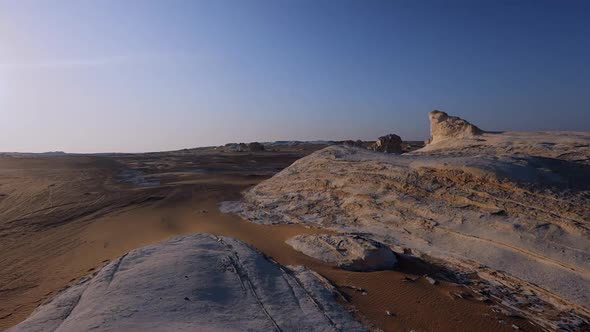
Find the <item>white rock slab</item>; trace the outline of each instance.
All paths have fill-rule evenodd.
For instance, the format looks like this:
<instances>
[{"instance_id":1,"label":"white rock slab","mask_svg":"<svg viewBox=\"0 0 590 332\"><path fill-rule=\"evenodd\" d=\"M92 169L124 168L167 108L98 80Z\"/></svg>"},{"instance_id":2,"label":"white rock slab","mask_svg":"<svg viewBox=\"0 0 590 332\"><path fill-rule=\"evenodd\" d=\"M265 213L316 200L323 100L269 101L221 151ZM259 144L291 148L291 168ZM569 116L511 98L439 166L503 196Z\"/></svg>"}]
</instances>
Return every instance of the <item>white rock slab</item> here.
<instances>
[{"instance_id":1,"label":"white rock slab","mask_svg":"<svg viewBox=\"0 0 590 332\"><path fill-rule=\"evenodd\" d=\"M335 263L341 268L356 271L371 271L391 269L396 265L397 259L394 252L388 247L378 242L358 235L348 234L312 234L310 235L300 235L290 238L285 242L295 249L311 257L330 263Z\"/></svg>"},{"instance_id":2,"label":"white rock slab","mask_svg":"<svg viewBox=\"0 0 590 332\"><path fill-rule=\"evenodd\" d=\"M319 275L302 267L285 268L271 261L245 244L235 239L204 234L196 234L175 238L163 243L134 250L110 263L95 274L60 292L53 299L37 308L29 318L8 331L28 331L214 331L366 331L335 299L336 291Z\"/></svg>"}]
</instances>

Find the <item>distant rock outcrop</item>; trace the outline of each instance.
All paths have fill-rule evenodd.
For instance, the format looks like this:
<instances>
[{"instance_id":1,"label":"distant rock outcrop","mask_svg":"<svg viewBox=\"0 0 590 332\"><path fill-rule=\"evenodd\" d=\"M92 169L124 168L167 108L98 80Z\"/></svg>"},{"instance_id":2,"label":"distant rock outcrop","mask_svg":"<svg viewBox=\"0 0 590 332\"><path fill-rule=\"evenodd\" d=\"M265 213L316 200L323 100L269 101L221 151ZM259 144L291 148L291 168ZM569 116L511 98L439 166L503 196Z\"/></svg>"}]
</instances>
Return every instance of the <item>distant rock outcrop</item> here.
<instances>
[{"instance_id":1,"label":"distant rock outcrop","mask_svg":"<svg viewBox=\"0 0 590 332\"><path fill-rule=\"evenodd\" d=\"M353 147L365 148L366 144L361 140L346 140L342 142L343 145Z\"/></svg>"},{"instance_id":2,"label":"distant rock outcrop","mask_svg":"<svg viewBox=\"0 0 590 332\"><path fill-rule=\"evenodd\" d=\"M375 151L389 153L394 153L398 154L402 153L402 140L400 136L393 134L389 134L378 138L374 145L371 148Z\"/></svg>"},{"instance_id":3,"label":"distant rock outcrop","mask_svg":"<svg viewBox=\"0 0 590 332\"><path fill-rule=\"evenodd\" d=\"M37 308L29 318L8 331L14 332L21 331L169 331L173 330L196 331L367 331L334 299L338 292L323 277L303 267L282 267L245 244L235 239L204 234L196 234L174 238L166 242L134 250L110 263L95 274L60 292L53 299Z\"/></svg>"},{"instance_id":4,"label":"distant rock outcrop","mask_svg":"<svg viewBox=\"0 0 590 332\"><path fill-rule=\"evenodd\" d=\"M481 134L484 132L476 126L458 117L450 116L447 113L436 110L429 113L430 126L431 138L425 143L429 144L433 144L443 140L457 138L470 138Z\"/></svg>"},{"instance_id":5,"label":"distant rock outcrop","mask_svg":"<svg viewBox=\"0 0 590 332\"><path fill-rule=\"evenodd\" d=\"M290 238L285 242L295 249L311 257L330 263L335 263L341 268L354 271L372 271L390 269L396 265L397 261L396 257L393 251L388 247L379 242L356 235L349 235L314 234L310 235L301 235Z\"/></svg>"},{"instance_id":6,"label":"distant rock outcrop","mask_svg":"<svg viewBox=\"0 0 590 332\"><path fill-rule=\"evenodd\" d=\"M239 143L238 146L238 150L236 151L240 152L243 152L248 151L248 145L245 143Z\"/></svg>"},{"instance_id":7,"label":"distant rock outcrop","mask_svg":"<svg viewBox=\"0 0 590 332\"><path fill-rule=\"evenodd\" d=\"M264 145L258 142L252 142L250 143L229 143L224 146L223 149L224 150L228 152L258 152L265 151L265 149Z\"/></svg>"},{"instance_id":8,"label":"distant rock outcrop","mask_svg":"<svg viewBox=\"0 0 590 332\"><path fill-rule=\"evenodd\" d=\"M265 151L264 145L260 143L256 142L252 142L248 144L248 151L253 152L258 152Z\"/></svg>"}]
</instances>

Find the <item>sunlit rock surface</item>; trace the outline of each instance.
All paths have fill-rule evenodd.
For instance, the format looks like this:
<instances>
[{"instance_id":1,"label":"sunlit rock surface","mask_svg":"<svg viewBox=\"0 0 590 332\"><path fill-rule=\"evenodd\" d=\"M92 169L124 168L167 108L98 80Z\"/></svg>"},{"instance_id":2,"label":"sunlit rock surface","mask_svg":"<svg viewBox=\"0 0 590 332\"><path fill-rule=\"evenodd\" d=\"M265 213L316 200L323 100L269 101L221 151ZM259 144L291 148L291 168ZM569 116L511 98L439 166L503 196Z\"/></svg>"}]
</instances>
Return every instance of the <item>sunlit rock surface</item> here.
<instances>
[{"instance_id":1,"label":"sunlit rock surface","mask_svg":"<svg viewBox=\"0 0 590 332\"><path fill-rule=\"evenodd\" d=\"M238 240L204 234L178 237L163 243L134 250L110 263L95 274L62 291L47 303L42 305L26 320L14 327L10 331L205 331L365 331L363 327L350 316L335 300L336 290L322 277L302 267L284 268Z\"/></svg>"},{"instance_id":2,"label":"sunlit rock surface","mask_svg":"<svg viewBox=\"0 0 590 332\"><path fill-rule=\"evenodd\" d=\"M428 143L435 143L446 140L453 139L471 138L483 133L482 130L467 121L455 116L449 116L447 113L436 110L429 113L431 137Z\"/></svg>"},{"instance_id":3,"label":"sunlit rock surface","mask_svg":"<svg viewBox=\"0 0 590 332\"><path fill-rule=\"evenodd\" d=\"M532 287L534 294L545 294L587 311L590 306L590 133L568 133L482 132L475 135L438 141L412 153L397 155L382 154L352 147L332 146L299 160L278 174L244 193L242 202L226 206L253 222L266 224L281 223L298 223L348 232L358 232L391 246L398 246L452 263L467 266L493 279L514 277L524 283L514 287Z\"/></svg>"}]
</instances>

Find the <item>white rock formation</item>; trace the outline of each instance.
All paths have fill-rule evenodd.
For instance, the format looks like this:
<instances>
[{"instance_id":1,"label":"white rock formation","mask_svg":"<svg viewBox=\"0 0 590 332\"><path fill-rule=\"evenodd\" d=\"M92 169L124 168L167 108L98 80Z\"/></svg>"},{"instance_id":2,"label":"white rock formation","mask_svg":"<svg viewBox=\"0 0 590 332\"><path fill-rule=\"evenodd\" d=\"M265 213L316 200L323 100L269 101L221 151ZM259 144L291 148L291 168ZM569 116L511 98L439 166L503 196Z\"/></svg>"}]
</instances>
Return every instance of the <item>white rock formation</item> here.
<instances>
[{"instance_id":1,"label":"white rock formation","mask_svg":"<svg viewBox=\"0 0 590 332\"><path fill-rule=\"evenodd\" d=\"M415 155L434 156L457 156L468 157L491 156L515 156L542 157L568 161L590 165L590 133L578 132L506 132L496 133L486 132L473 139L447 140L440 141L436 144L430 144L411 153Z\"/></svg>"},{"instance_id":2,"label":"white rock formation","mask_svg":"<svg viewBox=\"0 0 590 332\"><path fill-rule=\"evenodd\" d=\"M339 146L329 147L299 160L283 171L246 192L241 203L230 207L252 222L269 224L276 223L300 223L342 231L363 233L392 247L398 246L485 273L490 278L516 278L519 287L530 287L535 294L542 294L553 303L559 303L590 312L590 133L482 133L475 139L446 139L435 143L408 154L398 155L380 154L364 150ZM474 133L469 124L465 124L466 132Z\"/></svg>"},{"instance_id":3,"label":"white rock formation","mask_svg":"<svg viewBox=\"0 0 590 332\"><path fill-rule=\"evenodd\" d=\"M458 117L450 116L447 113L436 110L429 113L431 137L428 143L433 144L450 139L456 139L471 138L483 134L483 131L474 125Z\"/></svg>"},{"instance_id":4,"label":"white rock formation","mask_svg":"<svg viewBox=\"0 0 590 332\"><path fill-rule=\"evenodd\" d=\"M391 269L396 265L397 259L393 251L388 247L376 241L368 239L358 235L346 234L312 234L310 235L299 235L288 239L286 242L295 249L311 257L330 263L336 263L338 267L349 270L358 271L371 271Z\"/></svg>"},{"instance_id":5,"label":"white rock formation","mask_svg":"<svg viewBox=\"0 0 590 332\"><path fill-rule=\"evenodd\" d=\"M9 330L13 332L57 331L289 331L362 331L366 330L345 311L334 299L335 291L324 278L302 267L285 268L269 260L245 244L234 239L203 234L197 234L175 238L166 242L134 250L108 264L97 273L58 293L53 299L37 308L29 318Z\"/></svg>"}]
</instances>

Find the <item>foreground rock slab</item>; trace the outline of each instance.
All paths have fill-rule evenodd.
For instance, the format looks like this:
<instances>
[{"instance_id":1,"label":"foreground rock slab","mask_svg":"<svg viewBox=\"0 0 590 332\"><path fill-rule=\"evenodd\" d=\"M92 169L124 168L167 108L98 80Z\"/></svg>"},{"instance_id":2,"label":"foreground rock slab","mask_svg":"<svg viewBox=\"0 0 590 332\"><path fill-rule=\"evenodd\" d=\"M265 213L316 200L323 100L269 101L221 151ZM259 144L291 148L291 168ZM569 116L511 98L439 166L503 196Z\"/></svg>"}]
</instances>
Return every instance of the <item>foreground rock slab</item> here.
<instances>
[{"instance_id":1,"label":"foreground rock slab","mask_svg":"<svg viewBox=\"0 0 590 332\"><path fill-rule=\"evenodd\" d=\"M300 235L290 238L285 242L295 249L311 257L330 263L335 263L341 268L354 271L371 271L391 269L396 265L397 259L393 251L388 247L376 241L364 238L358 235L352 235L313 234L309 235Z\"/></svg>"},{"instance_id":2,"label":"foreground rock slab","mask_svg":"<svg viewBox=\"0 0 590 332\"><path fill-rule=\"evenodd\" d=\"M336 290L321 276L302 267L285 268L271 261L245 244L235 239L204 234L198 234L175 238L166 242L134 250L110 263L95 274L60 292L53 299L37 308L29 318L8 331L171 331L176 330L197 331L365 331L364 327L352 318L346 310L335 301Z\"/></svg>"}]
</instances>

